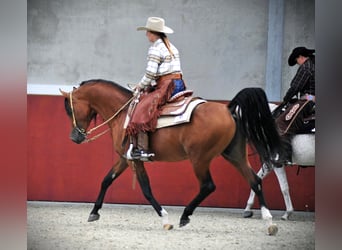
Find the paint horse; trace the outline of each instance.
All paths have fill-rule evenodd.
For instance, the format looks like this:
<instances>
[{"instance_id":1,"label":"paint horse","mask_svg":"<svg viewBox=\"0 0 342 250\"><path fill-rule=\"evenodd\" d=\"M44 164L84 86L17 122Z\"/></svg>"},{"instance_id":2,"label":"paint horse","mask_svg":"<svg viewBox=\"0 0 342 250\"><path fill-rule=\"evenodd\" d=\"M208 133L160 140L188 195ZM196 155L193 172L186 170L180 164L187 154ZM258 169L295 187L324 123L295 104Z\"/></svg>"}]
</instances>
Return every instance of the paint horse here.
<instances>
[{"instance_id":1,"label":"paint horse","mask_svg":"<svg viewBox=\"0 0 342 250\"><path fill-rule=\"evenodd\" d=\"M204 199L217 189L210 173L210 164L213 158L221 155L234 166L245 179L257 196L261 205L262 216L265 220L270 235L275 234L279 228L272 222L272 217L266 205L262 190L261 180L250 166L247 155L247 141L251 143L257 151L264 162L271 163L275 153L282 152L283 145L278 133L268 105L268 101L264 91L260 88L247 88L240 91L233 99L228 106L221 103L208 101L200 104L193 111L190 122L169 127L161 128L150 134L150 150L155 153L153 161L175 162L187 159L191 162L195 175L198 181L199 191L185 208L181 216L179 226L186 226L190 221L190 217ZM126 153L128 146L123 143L125 136L124 125L130 103L134 100L134 92L110 81L102 80L91 80L83 82L69 93L59 90L65 98L65 109L72 122L71 140L78 144L88 140L87 136L96 128L86 131L97 115L101 116L111 131L114 149L120 158L110 169L108 173L103 179L98 197L89 216L88 221L98 220L100 216L99 211L102 206L107 189L128 167L134 165L136 175L144 196L162 219L164 230L172 229L173 225L168 223L168 213L158 202L155 198L150 185L149 178L142 161L138 160L131 161L126 158Z\"/></svg>"},{"instance_id":2,"label":"paint horse","mask_svg":"<svg viewBox=\"0 0 342 250\"><path fill-rule=\"evenodd\" d=\"M292 151L292 161L293 165L297 165L300 167L310 167L315 165L315 133L308 133L306 134L298 134L292 137L291 141ZM281 217L282 220L288 220L293 212L293 207L290 195L289 188L285 168L286 165L282 165L281 167L267 166L266 167L265 162L260 169L257 174L261 179L265 178L273 169L276 175L284 200L286 209L285 213ZM245 209L243 213L243 217L248 218L253 216L253 212L251 209L254 203L255 195L254 191L251 190ZM277 105L270 103L270 109L273 110L277 107Z\"/></svg>"}]
</instances>

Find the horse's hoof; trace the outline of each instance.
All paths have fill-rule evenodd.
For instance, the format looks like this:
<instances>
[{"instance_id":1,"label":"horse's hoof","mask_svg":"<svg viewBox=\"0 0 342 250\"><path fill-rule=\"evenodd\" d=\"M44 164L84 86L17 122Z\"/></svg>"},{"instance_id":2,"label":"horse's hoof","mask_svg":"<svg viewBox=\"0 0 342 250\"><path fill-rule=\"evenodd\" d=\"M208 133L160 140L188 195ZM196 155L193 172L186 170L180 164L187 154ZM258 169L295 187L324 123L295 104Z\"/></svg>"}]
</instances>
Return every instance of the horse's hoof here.
<instances>
[{"instance_id":1,"label":"horse's hoof","mask_svg":"<svg viewBox=\"0 0 342 250\"><path fill-rule=\"evenodd\" d=\"M249 218L253 216L253 211L249 211L251 210L247 211L244 211L243 216L245 218Z\"/></svg>"},{"instance_id":2,"label":"horse's hoof","mask_svg":"<svg viewBox=\"0 0 342 250\"><path fill-rule=\"evenodd\" d=\"M179 226L182 227L186 225L190 222L190 221L189 217L188 219L181 219Z\"/></svg>"},{"instance_id":3,"label":"horse's hoof","mask_svg":"<svg viewBox=\"0 0 342 250\"><path fill-rule=\"evenodd\" d=\"M164 224L163 227L164 230L172 230L173 229L173 225L171 224Z\"/></svg>"},{"instance_id":4,"label":"horse's hoof","mask_svg":"<svg viewBox=\"0 0 342 250\"><path fill-rule=\"evenodd\" d=\"M281 220L285 220L285 221L290 219L290 217L292 213L292 211L288 211L290 212L285 212L285 213L281 218Z\"/></svg>"},{"instance_id":5,"label":"horse's hoof","mask_svg":"<svg viewBox=\"0 0 342 250\"><path fill-rule=\"evenodd\" d=\"M273 224L269 226L268 229L268 235L276 235L278 231L278 229L277 225Z\"/></svg>"},{"instance_id":6,"label":"horse's hoof","mask_svg":"<svg viewBox=\"0 0 342 250\"><path fill-rule=\"evenodd\" d=\"M281 218L281 220L287 221L289 219L287 214L284 214Z\"/></svg>"},{"instance_id":7,"label":"horse's hoof","mask_svg":"<svg viewBox=\"0 0 342 250\"><path fill-rule=\"evenodd\" d=\"M88 222L92 222L98 220L99 220L100 216L99 214L90 214L88 220Z\"/></svg>"}]
</instances>

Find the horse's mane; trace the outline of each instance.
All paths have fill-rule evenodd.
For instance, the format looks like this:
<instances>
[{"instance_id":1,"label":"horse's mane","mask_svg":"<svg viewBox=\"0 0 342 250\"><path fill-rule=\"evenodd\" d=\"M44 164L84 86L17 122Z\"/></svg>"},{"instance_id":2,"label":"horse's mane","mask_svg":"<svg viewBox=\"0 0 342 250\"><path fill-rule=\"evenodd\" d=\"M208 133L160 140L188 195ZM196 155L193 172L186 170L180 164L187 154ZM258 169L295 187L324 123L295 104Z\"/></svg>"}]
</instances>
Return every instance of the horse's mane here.
<instances>
[{"instance_id":1,"label":"horse's mane","mask_svg":"<svg viewBox=\"0 0 342 250\"><path fill-rule=\"evenodd\" d=\"M117 83L116 83L112 81L101 79L90 79L92 80L87 80L80 83L80 87L81 86L92 83L102 83L110 85L119 90L128 94L130 94L133 92L126 88L125 88Z\"/></svg>"},{"instance_id":2,"label":"horse's mane","mask_svg":"<svg viewBox=\"0 0 342 250\"><path fill-rule=\"evenodd\" d=\"M87 80L80 83L80 87L81 86L88 84L93 84L97 83L106 84L111 86L126 94L132 94L132 91L128 90L130 89L125 88L118 84L112 81L100 79L90 79L92 80ZM72 112L70 104L67 98L65 98L65 102L64 103L66 112L69 117L73 116L72 115ZM96 113L94 113L91 119L92 120L94 120L96 124Z\"/></svg>"}]
</instances>

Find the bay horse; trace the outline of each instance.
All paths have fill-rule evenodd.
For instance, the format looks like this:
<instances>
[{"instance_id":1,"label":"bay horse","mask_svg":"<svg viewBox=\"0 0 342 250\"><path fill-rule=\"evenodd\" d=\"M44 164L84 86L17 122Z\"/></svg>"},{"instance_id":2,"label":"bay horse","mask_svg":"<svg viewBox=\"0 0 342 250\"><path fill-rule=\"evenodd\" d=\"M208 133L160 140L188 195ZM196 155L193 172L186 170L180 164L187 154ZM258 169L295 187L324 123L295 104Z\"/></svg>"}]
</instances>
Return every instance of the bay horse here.
<instances>
[{"instance_id":1,"label":"bay horse","mask_svg":"<svg viewBox=\"0 0 342 250\"><path fill-rule=\"evenodd\" d=\"M161 128L150 134L150 150L155 153L153 161L175 162L188 159L191 163L199 185L199 191L185 208L181 216L179 226L183 227L191 221L189 217L204 199L214 192L216 188L209 169L211 161L216 157L221 155L234 166L245 179L256 194L259 200L263 218L266 222L268 234L275 234L278 230L277 226L272 223L272 216L266 205L262 190L261 180L252 169L248 160L247 151L247 142L251 143L257 151L264 162L272 162L275 154L281 151L283 146L270 111L265 93L261 88L245 88L235 96L229 105L209 101L198 105L192 114L190 123L180 124L176 126ZM72 141L79 144L87 140L87 136L92 130L86 131L97 115L101 116L110 129L114 148L120 159L110 168L108 173L103 179L98 197L88 218L89 222L98 220L100 216L99 211L102 207L106 191L113 181L117 179L129 165L134 165L136 175L144 196L162 219L163 227L167 230L172 229L173 225L169 224L167 211L160 205L153 195L148 176L144 166L144 162L138 160L130 161L126 159L125 155L128 145L123 145L125 135L124 124L129 104L134 98L134 92L110 81L97 79L82 82L78 88L74 87L72 91L68 93L60 90L65 99L64 103L67 114L72 122L72 129L70 135Z\"/></svg>"},{"instance_id":2,"label":"bay horse","mask_svg":"<svg viewBox=\"0 0 342 250\"><path fill-rule=\"evenodd\" d=\"M315 164L315 133L308 133L306 134L298 134L294 135L291 139L292 155L292 165L298 165L298 167L313 167ZM265 178L273 169L276 175L285 204L286 211L281 217L282 220L288 220L293 212L293 207L289 189L285 167L290 166L285 164L280 167L276 167L273 165L267 166L264 162L257 174L261 179ZM250 190L250 194L245 208L243 214L243 218L249 218L253 216L253 212L251 209L254 203L255 198L255 194L253 190ZM273 111L278 105L270 103L270 110Z\"/></svg>"}]
</instances>

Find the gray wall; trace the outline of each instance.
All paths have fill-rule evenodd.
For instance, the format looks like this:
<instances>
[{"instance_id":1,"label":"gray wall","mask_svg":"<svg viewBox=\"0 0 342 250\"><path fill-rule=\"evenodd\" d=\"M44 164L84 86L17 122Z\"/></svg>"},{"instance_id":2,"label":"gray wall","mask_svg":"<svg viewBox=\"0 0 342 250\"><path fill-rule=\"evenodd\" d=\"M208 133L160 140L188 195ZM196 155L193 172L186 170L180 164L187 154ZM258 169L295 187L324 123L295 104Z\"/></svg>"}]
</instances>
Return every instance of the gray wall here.
<instances>
[{"instance_id":1,"label":"gray wall","mask_svg":"<svg viewBox=\"0 0 342 250\"><path fill-rule=\"evenodd\" d=\"M284 34L284 45L283 64L282 87L282 91L284 95L289 86L292 78L295 74L297 70L297 66L289 67L287 61L290 54L293 49L298 46L304 46L311 49L315 49L315 0L285 0L285 11Z\"/></svg>"},{"instance_id":2,"label":"gray wall","mask_svg":"<svg viewBox=\"0 0 342 250\"><path fill-rule=\"evenodd\" d=\"M230 99L240 90L245 87L265 87L268 23L268 0L218 0L212 1L200 0L76 0L28 0L28 84L77 85L84 80L96 78L108 79L125 86L129 83L137 83L145 71L147 50L150 45L143 31L136 31L136 26L145 25L148 16L160 16L166 19L166 25L174 29L175 33L168 36L180 51L184 78L189 88L195 90L196 95L209 99ZM286 91L294 72L287 64L287 58L294 46L303 45L314 48L314 1L304 0L290 0L284 2L284 28L282 64L282 83L273 83L282 85L282 92Z\"/></svg>"}]
</instances>

